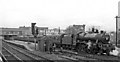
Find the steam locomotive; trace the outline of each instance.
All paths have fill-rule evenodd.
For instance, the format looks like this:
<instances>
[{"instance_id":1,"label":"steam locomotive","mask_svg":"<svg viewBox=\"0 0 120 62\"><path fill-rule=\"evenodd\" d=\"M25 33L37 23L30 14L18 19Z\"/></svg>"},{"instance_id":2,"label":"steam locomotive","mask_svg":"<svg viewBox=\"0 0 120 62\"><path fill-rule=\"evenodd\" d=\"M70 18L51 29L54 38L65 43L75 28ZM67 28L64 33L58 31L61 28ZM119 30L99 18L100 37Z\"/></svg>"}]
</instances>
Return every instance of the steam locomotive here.
<instances>
[{"instance_id":1,"label":"steam locomotive","mask_svg":"<svg viewBox=\"0 0 120 62\"><path fill-rule=\"evenodd\" d=\"M101 33L95 32L86 32L88 33L84 32L81 32L75 35L73 33L72 35L62 34L60 38L60 44L58 45L57 46L61 45L59 46L62 47L64 49L73 49L78 52L83 52L95 54L98 54L103 55L101 54L110 55L108 54L116 48L110 43L110 38L109 34L108 34L103 31L99 32Z\"/></svg>"}]
</instances>

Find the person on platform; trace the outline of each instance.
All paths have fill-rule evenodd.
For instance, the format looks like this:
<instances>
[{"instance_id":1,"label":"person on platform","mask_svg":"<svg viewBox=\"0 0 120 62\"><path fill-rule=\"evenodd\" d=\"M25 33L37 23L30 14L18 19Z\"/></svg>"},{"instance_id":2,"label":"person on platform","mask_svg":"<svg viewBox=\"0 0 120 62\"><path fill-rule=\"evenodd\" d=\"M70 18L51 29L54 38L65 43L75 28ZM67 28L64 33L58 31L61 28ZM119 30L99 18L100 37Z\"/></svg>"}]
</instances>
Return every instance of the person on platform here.
<instances>
[{"instance_id":1,"label":"person on platform","mask_svg":"<svg viewBox=\"0 0 120 62\"><path fill-rule=\"evenodd\" d=\"M56 46L55 42L53 45L53 50L55 53Z\"/></svg>"},{"instance_id":2,"label":"person on platform","mask_svg":"<svg viewBox=\"0 0 120 62\"><path fill-rule=\"evenodd\" d=\"M50 49L50 54L52 54L53 50L51 46L50 48L49 51Z\"/></svg>"}]
</instances>

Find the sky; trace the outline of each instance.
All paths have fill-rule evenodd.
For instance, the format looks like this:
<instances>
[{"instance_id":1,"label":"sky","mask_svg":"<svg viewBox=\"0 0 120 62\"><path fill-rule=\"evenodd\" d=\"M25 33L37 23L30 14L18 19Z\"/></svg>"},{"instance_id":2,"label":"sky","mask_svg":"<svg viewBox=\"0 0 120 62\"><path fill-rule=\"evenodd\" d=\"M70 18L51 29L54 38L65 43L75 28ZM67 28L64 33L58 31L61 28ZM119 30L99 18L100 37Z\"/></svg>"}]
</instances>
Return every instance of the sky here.
<instances>
[{"instance_id":1,"label":"sky","mask_svg":"<svg viewBox=\"0 0 120 62\"><path fill-rule=\"evenodd\" d=\"M85 27L94 26L100 26L100 28L109 31L115 31L115 26L116 21L115 16L119 15L118 14L118 3L120 0L0 0L0 27L6 27L11 28L15 27L16 28L20 26L31 26L31 23L35 22L36 24L36 26L43 27L56 28L61 27L59 28L64 29L70 25L77 24L75 25L80 25L84 24L87 26Z\"/></svg>"}]
</instances>

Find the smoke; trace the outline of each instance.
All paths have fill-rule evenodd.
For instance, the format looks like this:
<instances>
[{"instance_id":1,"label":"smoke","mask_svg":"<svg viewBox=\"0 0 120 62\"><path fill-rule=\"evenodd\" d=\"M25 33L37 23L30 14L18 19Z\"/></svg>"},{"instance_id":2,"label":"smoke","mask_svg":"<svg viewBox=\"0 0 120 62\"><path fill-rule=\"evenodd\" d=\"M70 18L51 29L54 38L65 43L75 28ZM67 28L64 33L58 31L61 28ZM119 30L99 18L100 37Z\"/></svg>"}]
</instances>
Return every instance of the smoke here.
<instances>
[{"instance_id":1,"label":"smoke","mask_svg":"<svg viewBox=\"0 0 120 62\"><path fill-rule=\"evenodd\" d=\"M115 46L115 51L114 49L111 53L110 51L110 54L116 56L120 56L119 53L120 55L120 48L119 48Z\"/></svg>"}]
</instances>

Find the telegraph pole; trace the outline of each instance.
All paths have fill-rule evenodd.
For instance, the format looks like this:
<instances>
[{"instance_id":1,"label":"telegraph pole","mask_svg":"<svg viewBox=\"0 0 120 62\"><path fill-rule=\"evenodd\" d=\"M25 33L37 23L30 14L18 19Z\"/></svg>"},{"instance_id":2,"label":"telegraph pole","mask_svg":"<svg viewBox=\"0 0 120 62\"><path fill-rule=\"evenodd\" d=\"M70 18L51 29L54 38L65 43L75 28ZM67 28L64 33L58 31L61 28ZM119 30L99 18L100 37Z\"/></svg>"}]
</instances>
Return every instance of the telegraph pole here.
<instances>
[{"instance_id":1,"label":"telegraph pole","mask_svg":"<svg viewBox=\"0 0 120 62\"><path fill-rule=\"evenodd\" d=\"M117 41L118 41L117 39L118 35L117 37L118 33L118 18L120 18L119 16L114 17L116 18L116 47L117 45Z\"/></svg>"}]
</instances>

